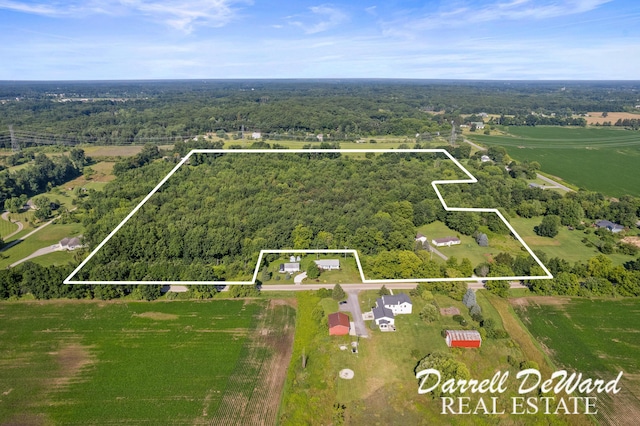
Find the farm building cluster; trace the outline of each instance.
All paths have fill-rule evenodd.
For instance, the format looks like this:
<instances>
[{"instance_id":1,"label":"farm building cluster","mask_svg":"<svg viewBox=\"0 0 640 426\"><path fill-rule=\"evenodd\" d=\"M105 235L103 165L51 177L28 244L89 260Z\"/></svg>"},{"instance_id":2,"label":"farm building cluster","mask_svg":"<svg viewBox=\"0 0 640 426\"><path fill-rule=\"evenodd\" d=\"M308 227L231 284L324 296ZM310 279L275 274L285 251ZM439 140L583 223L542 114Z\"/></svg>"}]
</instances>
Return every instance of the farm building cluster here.
<instances>
[{"instance_id":1,"label":"farm building cluster","mask_svg":"<svg viewBox=\"0 0 640 426\"><path fill-rule=\"evenodd\" d=\"M301 257L299 256L290 256L290 262L286 263L279 264L279 273L295 273L301 271L300 265ZM315 260L314 262L318 267L322 271L336 270L340 269L340 259L322 259L320 260Z\"/></svg>"}]
</instances>

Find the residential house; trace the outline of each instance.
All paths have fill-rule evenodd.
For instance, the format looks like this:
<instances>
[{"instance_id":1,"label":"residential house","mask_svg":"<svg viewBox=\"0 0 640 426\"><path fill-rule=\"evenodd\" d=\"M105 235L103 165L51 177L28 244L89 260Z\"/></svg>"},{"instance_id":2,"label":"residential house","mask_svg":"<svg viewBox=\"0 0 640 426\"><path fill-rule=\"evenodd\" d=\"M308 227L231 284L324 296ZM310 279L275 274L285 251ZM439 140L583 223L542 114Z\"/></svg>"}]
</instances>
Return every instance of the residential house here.
<instances>
[{"instance_id":1,"label":"residential house","mask_svg":"<svg viewBox=\"0 0 640 426\"><path fill-rule=\"evenodd\" d=\"M373 314L375 323L381 331L395 331L395 316L392 310L387 308L381 303L377 303L377 306L372 309Z\"/></svg>"},{"instance_id":2,"label":"residential house","mask_svg":"<svg viewBox=\"0 0 640 426\"><path fill-rule=\"evenodd\" d=\"M286 263L280 264L279 271L281 273L290 273L299 272L300 270L300 263L296 262L289 262L291 263Z\"/></svg>"},{"instance_id":3,"label":"residential house","mask_svg":"<svg viewBox=\"0 0 640 426\"><path fill-rule=\"evenodd\" d=\"M60 249L63 250L74 250L78 248L82 247L81 238L83 237L81 236L77 237L69 238L63 238L58 244Z\"/></svg>"},{"instance_id":4,"label":"residential house","mask_svg":"<svg viewBox=\"0 0 640 426\"><path fill-rule=\"evenodd\" d=\"M622 231L624 230L624 226L617 224L607 220L600 220L594 223L599 228L603 228L607 229L613 233L617 233Z\"/></svg>"},{"instance_id":5,"label":"residential house","mask_svg":"<svg viewBox=\"0 0 640 426\"><path fill-rule=\"evenodd\" d=\"M446 238L433 239L431 243L437 247L442 247L446 246L449 247L452 245L456 245L461 244L461 240L459 238L453 237L444 237Z\"/></svg>"},{"instance_id":6,"label":"residential house","mask_svg":"<svg viewBox=\"0 0 640 426\"><path fill-rule=\"evenodd\" d=\"M424 245L427 241L427 237L420 233L418 233L415 238L416 243L418 241L419 241Z\"/></svg>"},{"instance_id":7,"label":"residential house","mask_svg":"<svg viewBox=\"0 0 640 426\"><path fill-rule=\"evenodd\" d=\"M392 311L394 315L403 314L412 314L412 303L408 295L404 293L400 293L396 295L385 295L377 299L377 304L383 306L388 309Z\"/></svg>"},{"instance_id":8,"label":"residential house","mask_svg":"<svg viewBox=\"0 0 640 426\"><path fill-rule=\"evenodd\" d=\"M322 260L318 260L314 261L320 270L339 270L340 268L340 263L339 259L320 259Z\"/></svg>"},{"instance_id":9,"label":"residential house","mask_svg":"<svg viewBox=\"0 0 640 426\"><path fill-rule=\"evenodd\" d=\"M490 157L487 155L482 155L481 158L481 162L488 162L492 161Z\"/></svg>"}]
</instances>

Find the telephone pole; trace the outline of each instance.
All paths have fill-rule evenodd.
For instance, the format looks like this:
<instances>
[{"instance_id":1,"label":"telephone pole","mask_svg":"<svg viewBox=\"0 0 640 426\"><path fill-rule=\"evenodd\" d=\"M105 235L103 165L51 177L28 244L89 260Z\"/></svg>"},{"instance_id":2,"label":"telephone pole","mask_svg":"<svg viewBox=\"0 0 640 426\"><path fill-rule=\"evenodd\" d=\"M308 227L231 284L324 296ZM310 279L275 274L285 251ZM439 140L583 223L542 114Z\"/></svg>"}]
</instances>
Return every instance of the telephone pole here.
<instances>
[{"instance_id":1,"label":"telephone pole","mask_svg":"<svg viewBox=\"0 0 640 426\"><path fill-rule=\"evenodd\" d=\"M19 145L15 137L14 131L13 129L13 125L9 125L8 127L9 129L11 141L12 151L19 151L20 149Z\"/></svg>"},{"instance_id":2,"label":"telephone pole","mask_svg":"<svg viewBox=\"0 0 640 426\"><path fill-rule=\"evenodd\" d=\"M450 143L453 146L455 146L456 136L455 127L455 123L453 119L451 122L452 127Z\"/></svg>"}]
</instances>

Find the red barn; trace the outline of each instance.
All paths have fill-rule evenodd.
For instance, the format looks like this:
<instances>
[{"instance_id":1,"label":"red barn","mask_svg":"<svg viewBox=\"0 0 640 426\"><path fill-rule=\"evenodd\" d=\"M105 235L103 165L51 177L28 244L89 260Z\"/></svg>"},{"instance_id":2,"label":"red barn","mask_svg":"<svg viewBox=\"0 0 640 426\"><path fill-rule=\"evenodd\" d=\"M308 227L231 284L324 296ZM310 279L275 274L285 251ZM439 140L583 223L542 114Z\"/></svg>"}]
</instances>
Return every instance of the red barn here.
<instances>
[{"instance_id":1,"label":"red barn","mask_svg":"<svg viewBox=\"0 0 640 426\"><path fill-rule=\"evenodd\" d=\"M350 326L350 321L348 315L340 312L336 312L328 315L329 331L329 335L345 335L349 334Z\"/></svg>"},{"instance_id":2,"label":"red barn","mask_svg":"<svg viewBox=\"0 0 640 426\"><path fill-rule=\"evenodd\" d=\"M479 348L481 345L481 337L479 332L475 330L446 330L446 342L448 347L456 347Z\"/></svg>"}]
</instances>

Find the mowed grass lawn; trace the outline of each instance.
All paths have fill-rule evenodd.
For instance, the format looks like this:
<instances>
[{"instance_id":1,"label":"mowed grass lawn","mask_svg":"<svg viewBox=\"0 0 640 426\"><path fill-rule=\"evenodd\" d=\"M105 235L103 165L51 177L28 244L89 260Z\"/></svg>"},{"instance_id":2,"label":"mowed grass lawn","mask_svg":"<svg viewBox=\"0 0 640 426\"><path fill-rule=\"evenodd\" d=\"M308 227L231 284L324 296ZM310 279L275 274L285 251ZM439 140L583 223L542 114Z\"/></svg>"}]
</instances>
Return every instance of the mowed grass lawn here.
<instances>
[{"instance_id":1,"label":"mowed grass lawn","mask_svg":"<svg viewBox=\"0 0 640 426\"><path fill-rule=\"evenodd\" d=\"M618 197L624 195L640 196L640 174L637 169L640 162L640 132L614 128L570 128L550 126L526 127L516 127L512 126L504 129L507 135L469 135L469 138L489 146L496 145L505 147L512 158L522 161L536 161L540 163L543 171L559 177L580 187Z\"/></svg>"},{"instance_id":2,"label":"mowed grass lawn","mask_svg":"<svg viewBox=\"0 0 640 426\"><path fill-rule=\"evenodd\" d=\"M10 234L18 229L18 225L9 221L6 221L2 219L0 219L0 237L3 237Z\"/></svg>"},{"instance_id":3,"label":"mowed grass lawn","mask_svg":"<svg viewBox=\"0 0 640 426\"><path fill-rule=\"evenodd\" d=\"M131 302L101 303L90 301L58 301L43 303L0 303L0 391L0 424L183 424L206 423L221 417L240 419L225 399L225 392L234 392L249 399L256 388L261 363L267 355L266 348L247 344L249 338L255 331L260 313L265 311L270 301L217 300L204 302ZM276 330L292 326L293 310L282 304L269 328ZM260 404L265 405L264 396L260 396ZM224 409L227 413L218 413L218 408Z\"/></svg>"},{"instance_id":4,"label":"mowed grass lawn","mask_svg":"<svg viewBox=\"0 0 640 426\"><path fill-rule=\"evenodd\" d=\"M541 217L528 219L519 217L511 219L512 225L531 248L540 250L547 254L549 258L558 257L566 260L572 263L579 261L586 262L591 258L596 256L600 253L596 247L587 247L581 240L586 237L595 240L596 238L593 234L587 235L583 231L575 230L571 231L565 226L560 227L558 235L553 238L539 236L535 234L534 227L540 224L542 219ZM615 253L607 255L615 265L621 265L630 260L634 260L637 256L632 256Z\"/></svg>"},{"instance_id":5,"label":"mowed grass lawn","mask_svg":"<svg viewBox=\"0 0 640 426\"><path fill-rule=\"evenodd\" d=\"M603 379L607 381L614 379L622 371L621 394L601 398L598 420L606 424L634 424L640 415L640 323L640 299L603 299L532 297L517 300L514 304L514 308L523 322L538 341L542 343L557 366L573 371L582 372L583 376Z\"/></svg>"},{"instance_id":6,"label":"mowed grass lawn","mask_svg":"<svg viewBox=\"0 0 640 426\"><path fill-rule=\"evenodd\" d=\"M436 249L448 257L456 257L459 263L465 257L469 259L474 267L479 264L485 262L489 262L493 257L501 252L507 252L514 256L523 253L521 244L514 237L488 233L489 239L489 247L483 247L479 246L473 237L459 234L458 232L450 229L443 223L439 221L435 221L431 223L418 228L418 232L426 236L430 245L432 239L442 238L451 236L460 238L461 244L448 247L436 247ZM440 259L436 254L431 257L435 260Z\"/></svg>"},{"instance_id":7,"label":"mowed grass lawn","mask_svg":"<svg viewBox=\"0 0 640 426\"><path fill-rule=\"evenodd\" d=\"M65 224L59 224L53 223L40 230L34 234L5 251L0 252L0 268L5 268L18 260L30 255L37 250L46 247L56 244L65 237L73 237L82 234L82 225L77 223Z\"/></svg>"}]
</instances>

